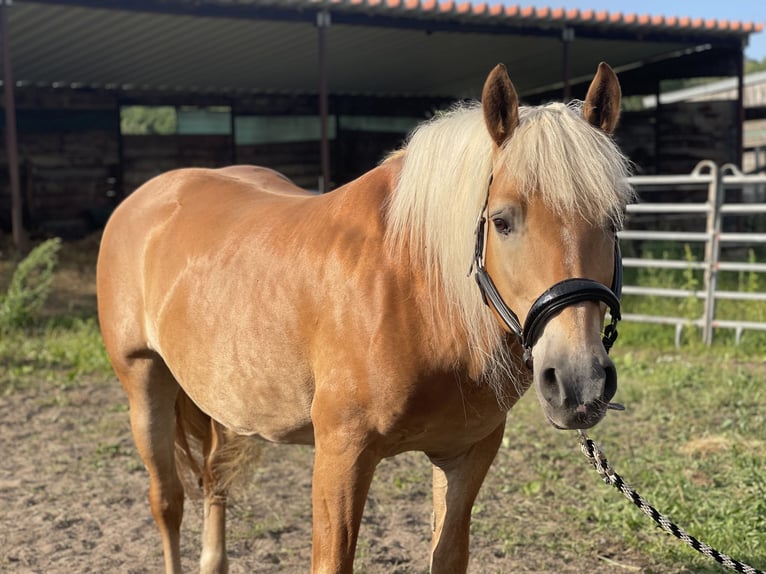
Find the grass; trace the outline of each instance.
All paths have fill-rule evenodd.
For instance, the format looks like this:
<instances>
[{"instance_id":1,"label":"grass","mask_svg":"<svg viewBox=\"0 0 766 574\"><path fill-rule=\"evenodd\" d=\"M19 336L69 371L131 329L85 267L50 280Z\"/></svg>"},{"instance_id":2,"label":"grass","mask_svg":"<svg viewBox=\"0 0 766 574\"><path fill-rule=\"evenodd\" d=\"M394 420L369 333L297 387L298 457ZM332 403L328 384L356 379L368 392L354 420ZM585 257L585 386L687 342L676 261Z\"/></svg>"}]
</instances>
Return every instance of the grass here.
<instances>
[{"instance_id":1,"label":"grass","mask_svg":"<svg viewBox=\"0 0 766 574\"><path fill-rule=\"evenodd\" d=\"M761 361L746 361L731 358L726 349L664 353L648 349L631 349L619 344L614 357L621 379L617 400L626 404L627 412L613 413L589 434L601 444L614 469L652 504L692 534L725 553L761 568L766 567L766 482L763 463L766 459L766 365ZM539 427L539 407L531 396L525 397L511 413L504 447L495 464L505 495L523 499L523 514L540 517L540 524L530 530L527 520L504 525L504 547L508 553L531 544L539 547L539 553L565 550L577 554L604 555L604 559L616 559L621 552L640 552L658 565L643 572L719 572L719 567L667 535L612 487L607 487L579 451L575 433L560 433ZM520 464L519 447L527 460Z\"/></svg>"},{"instance_id":2,"label":"grass","mask_svg":"<svg viewBox=\"0 0 766 574\"><path fill-rule=\"evenodd\" d=\"M703 270L693 269L690 265L687 269L671 270L652 268L629 268L625 270L625 284L659 288L673 288L689 291L690 296L678 298L636 295L623 296L622 307L629 313L682 318L692 321L703 316L703 301L691 295L695 291L702 291L705 287ZM734 320L766 323L766 300L745 302L736 300L716 299L715 315L716 320ZM743 293L766 294L766 278L763 273L751 271L720 271L717 278L717 291L735 291ZM704 259L699 245L692 246L661 242L648 242L639 255L649 259L680 260L691 264ZM660 347L674 344L674 326L644 324L637 329L631 329L636 338L632 342ZM757 353L766 346L766 331L749 330L744 332L741 343L745 354ZM754 263L765 260L766 251L762 246L727 255L727 261L740 261L744 263ZM736 335L733 330L720 328L714 331L714 338L727 345L734 344ZM685 342L693 346L701 337L701 331L687 324L683 333Z\"/></svg>"},{"instance_id":3,"label":"grass","mask_svg":"<svg viewBox=\"0 0 766 574\"><path fill-rule=\"evenodd\" d=\"M0 364L4 365L0 370L0 395L31 387L43 387L52 385L63 388L79 385L90 375L111 376L112 371L103 346L95 316L85 319L64 320L52 318L34 326L7 331L0 339Z\"/></svg>"}]
</instances>

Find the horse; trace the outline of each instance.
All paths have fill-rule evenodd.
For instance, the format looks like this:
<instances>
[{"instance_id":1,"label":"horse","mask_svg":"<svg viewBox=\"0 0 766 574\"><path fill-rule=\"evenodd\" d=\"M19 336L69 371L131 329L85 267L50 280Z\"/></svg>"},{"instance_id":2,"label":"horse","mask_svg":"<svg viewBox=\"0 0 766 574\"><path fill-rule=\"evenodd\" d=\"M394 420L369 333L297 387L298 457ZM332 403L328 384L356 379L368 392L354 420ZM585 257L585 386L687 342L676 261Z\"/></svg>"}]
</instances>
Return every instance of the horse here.
<instances>
[{"instance_id":1,"label":"horse","mask_svg":"<svg viewBox=\"0 0 766 574\"><path fill-rule=\"evenodd\" d=\"M522 106L504 64L487 75L480 102L463 102L417 126L403 146L359 178L323 196L304 192L276 171L254 166L175 170L156 176L118 205L104 228L97 265L98 310L104 345L129 402L129 418L136 447L148 471L150 508L161 535L166 573L180 572L179 541L187 471L196 479L204 502L201 572L226 572L225 517L233 472L242 467L246 446L265 442L313 445L311 572L351 573L363 508L377 463L405 451L423 451L432 462L433 516L430 564L432 572L463 572L467 569L471 507L500 445L509 409L533 384L546 419L557 429L589 429L603 418L616 391L617 372L606 351L616 335L620 269L616 235L632 192L625 179L631 166L611 136L619 119L621 91L615 72L601 62L583 102Z\"/></svg>"}]
</instances>

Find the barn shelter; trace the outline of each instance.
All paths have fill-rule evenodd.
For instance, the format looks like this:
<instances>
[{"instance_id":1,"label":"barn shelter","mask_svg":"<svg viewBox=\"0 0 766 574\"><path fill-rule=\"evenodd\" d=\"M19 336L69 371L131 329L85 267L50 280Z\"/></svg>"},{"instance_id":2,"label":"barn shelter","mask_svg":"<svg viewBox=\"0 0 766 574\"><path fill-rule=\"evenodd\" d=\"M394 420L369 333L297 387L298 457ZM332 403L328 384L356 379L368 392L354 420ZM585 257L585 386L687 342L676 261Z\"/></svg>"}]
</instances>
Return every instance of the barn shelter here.
<instances>
[{"instance_id":1,"label":"barn shelter","mask_svg":"<svg viewBox=\"0 0 766 574\"><path fill-rule=\"evenodd\" d=\"M256 163L279 169L305 187L322 190L344 183L367 169L400 143L409 129L456 99L478 97L484 77L497 62L505 63L525 103L581 97L599 61L606 60L618 72L625 96L659 95L666 80L710 76L735 78L740 88L734 100L671 104L624 114L618 139L643 172L687 172L700 158L740 162L744 109L742 104L743 52L750 34L761 31L762 24L689 18L429 0L15 0L0 0L4 96L4 152L0 158L0 227L49 233L77 236L100 224L117 201L149 177L174 167ZM171 115L171 127L162 133L135 132L127 120L135 106L160 108Z\"/></svg>"}]
</instances>

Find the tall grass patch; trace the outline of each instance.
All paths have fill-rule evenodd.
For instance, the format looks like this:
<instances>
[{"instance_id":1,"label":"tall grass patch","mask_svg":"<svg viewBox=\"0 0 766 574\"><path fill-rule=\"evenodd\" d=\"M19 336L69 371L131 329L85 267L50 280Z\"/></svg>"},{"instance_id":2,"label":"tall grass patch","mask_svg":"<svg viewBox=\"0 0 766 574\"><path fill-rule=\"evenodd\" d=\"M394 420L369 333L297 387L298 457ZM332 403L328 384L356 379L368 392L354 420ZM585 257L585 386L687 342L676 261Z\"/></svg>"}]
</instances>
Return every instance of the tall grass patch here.
<instances>
[{"instance_id":1,"label":"tall grass patch","mask_svg":"<svg viewBox=\"0 0 766 574\"><path fill-rule=\"evenodd\" d=\"M0 333L6 332L14 328L23 326L33 320L45 303L49 295L61 245L61 240L57 238L52 238L38 245L19 263L13 273L5 295L0 295Z\"/></svg>"},{"instance_id":2,"label":"tall grass patch","mask_svg":"<svg viewBox=\"0 0 766 574\"><path fill-rule=\"evenodd\" d=\"M92 315L84 318L77 318L64 315L43 316L42 311L51 292L62 245L58 237L41 243L9 271L10 278L4 281L6 293L0 295L0 395L31 386L47 385L53 382L60 386L77 385L83 376L96 373L107 375L111 370L103 348L96 318Z\"/></svg>"}]
</instances>

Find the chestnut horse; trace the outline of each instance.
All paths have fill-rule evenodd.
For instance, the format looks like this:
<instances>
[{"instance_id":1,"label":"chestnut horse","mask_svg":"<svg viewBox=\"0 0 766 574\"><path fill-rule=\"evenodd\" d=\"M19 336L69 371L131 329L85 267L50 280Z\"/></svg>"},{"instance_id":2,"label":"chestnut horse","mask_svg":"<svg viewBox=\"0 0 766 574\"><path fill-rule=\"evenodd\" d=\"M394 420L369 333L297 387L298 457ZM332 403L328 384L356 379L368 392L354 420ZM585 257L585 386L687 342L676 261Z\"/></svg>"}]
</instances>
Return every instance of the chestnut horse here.
<instances>
[{"instance_id":1,"label":"chestnut horse","mask_svg":"<svg viewBox=\"0 0 766 574\"><path fill-rule=\"evenodd\" d=\"M610 137L619 117L620 88L612 69L601 63L584 102L521 108L504 65L488 74L480 104L464 104L416 128L406 145L370 172L326 195L310 195L272 170L248 166L170 171L148 182L117 207L104 232L98 263L98 302L103 341L129 401L132 433L150 478L149 500L162 538L166 572L180 572L179 544L184 495L182 466L191 467L203 489L204 519L201 571L218 572L227 570L224 527L229 477L248 438L314 445L312 572L351 572L362 512L375 467L383 459L411 449L425 452L433 463L432 571L453 573L467 570L471 506L501 443L507 412L533 381L545 416L556 428L588 428L601 420L616 389L616 373L601 338L607 307L619 318L614 285L620 266L614 236L632 192L625 180L629 164Z\"/></svg>"}]
</instances>

